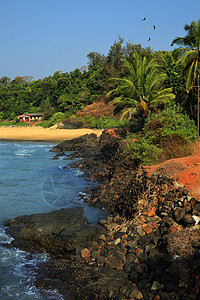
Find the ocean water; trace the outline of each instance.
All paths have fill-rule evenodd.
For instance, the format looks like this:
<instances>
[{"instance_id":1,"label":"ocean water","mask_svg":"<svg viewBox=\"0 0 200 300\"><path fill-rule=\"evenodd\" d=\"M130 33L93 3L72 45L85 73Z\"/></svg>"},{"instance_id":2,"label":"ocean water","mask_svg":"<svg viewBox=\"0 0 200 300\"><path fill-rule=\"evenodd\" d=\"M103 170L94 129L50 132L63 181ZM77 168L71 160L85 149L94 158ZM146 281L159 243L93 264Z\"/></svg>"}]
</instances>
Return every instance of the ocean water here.
<instances>
[{"instance_id":1,"label":"ocean water","mask_svg":"<svg viewBox=\"0 0 200 300\"><path fill-rule=\"evenodd\" d=\"M35 271L38 262L48 260L47 254L36 254L32 255L31 260L29 253L10 247L11 237L5 234L3 223L7 220L20 215L49 212L58 209L77 206L84 206L84 213L87 217L89 222L93 223L97 222L98 218L105 216L105 212L90 207L81 200L79 196L88 187L94 183L87 181L79 170L72 169L67 165L72 161L62 157L57 160L53 160L54 153L49 151L56 144L44 142L30 142L0 141L0 299L62 299L62 296L56 291L47 291L37 290L34 286Z\"/></svg>"}]
</instances>

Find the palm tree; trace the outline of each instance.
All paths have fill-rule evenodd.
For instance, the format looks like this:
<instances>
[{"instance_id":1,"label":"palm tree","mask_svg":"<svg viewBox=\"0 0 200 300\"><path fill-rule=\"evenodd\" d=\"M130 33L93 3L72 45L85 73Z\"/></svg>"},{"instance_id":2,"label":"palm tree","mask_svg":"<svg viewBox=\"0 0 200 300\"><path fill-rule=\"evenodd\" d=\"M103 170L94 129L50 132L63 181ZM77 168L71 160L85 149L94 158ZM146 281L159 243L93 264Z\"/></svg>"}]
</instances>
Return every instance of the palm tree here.
<instances>
[{"instance_id":1,"label":"palm tree","mask_svg":"<svg viewBox=\"0 0 200 300\"><path fill-rule=\"evenodd\" d=\"M172 45L176 44L182 47L179 48L184 52L182 56L179 60L187 70L186 77L186 89L188 93L193 87L194 87L196 78L197 78L198 72L200 75L200 70L199 66L200 62L200 18L197 22L195 21L192 22L191 25L186 24L184 28L187 33L185 37L177 37L172 41Z\"/></svg>"},{"instance_id":2,"label":"palm tree","mask_svg":"<svg viewBox=\"0 0 200 300\"><path fill-rule=\"evenodd\" d=\"M199 67L200 61L200 18L197 22L195 21L192 22L191 25L186 24L184 28L187 33L188 34L184 37L179 37L175 38L172 42L172 45L175 44L182 46L184 46L187 48L180 48L185 52L180 60L180 61L186 68L186 89L188 93L195 86L195 82L198 77L197 85L198 89L197 111L197 126L198 136L199 134L199 126L200 128L199 121L199 87L200 69L200 65Z\"/></svg>"},{"instance_id":3,"label":"palm tree","mask_svg":"<svg viewBox=\"0 0 200 300\"><path fill-rule=\"evenodd\" d=\"M176 97L172 92L172 88L165 88L164 84L166 79L166 74L160 70L160 67L156 64L155 60L148 61L146 57L141 58L141 57L136 51L132 57L125 60L124 67L124 72L120 78L115 78L109 79L116 84L116 88L109 92L107 96L114 96L114 102L115 108L114 112L122 112L122 120L125 116L130 119L133 114L141 112L145 115L147 115L149 111L154 111L161 107Z\"/></svg>"}]
</instances>

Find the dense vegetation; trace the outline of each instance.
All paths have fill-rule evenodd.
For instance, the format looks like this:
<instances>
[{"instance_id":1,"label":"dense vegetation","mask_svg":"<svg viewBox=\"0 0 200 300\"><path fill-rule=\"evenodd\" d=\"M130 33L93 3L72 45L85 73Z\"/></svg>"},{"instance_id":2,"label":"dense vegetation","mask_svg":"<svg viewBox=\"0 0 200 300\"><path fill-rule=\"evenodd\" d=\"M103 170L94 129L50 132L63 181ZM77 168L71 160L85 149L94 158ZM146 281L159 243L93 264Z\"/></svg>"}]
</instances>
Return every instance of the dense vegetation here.
<instances>
[{"instance_id":1,"label":"dense vegetation","mask_svg":"<svg viewBox=\"0 0 200 300\"><path fill-rule=\"evenodd\" d=\"M195 149L195 145L198 140L198 136L196 127L194 121L189 118L186 114L182 113L180 109L176 106L170 106L166 109L158 113L152 113L146 120L142 130L136 133L129 134L126 140L125 147L128 152L135 157L139 158L143 164L153 164L157 163L162 162L169 159L189 155L193 153Z\"/></svg>"},{"instance_id":2,"label":"dense vegetation","mask_svg":"<svg viewBox=\"0 0 200 300\"><path fill-rule=\"evenodd\" d=\"M200 72L200 20L194 21L189 25L185 25L186 37L177 37L171 43L182 47L171 51L153 51L150 47L144 48L139 44L125 43L121 37L112 45L106 55L95 52L88 53L88 68L84 66L69 73L56 72L51 76L41 79L35 80L30 76L17 77L13 80L5 76L0 79L0 121L7 120L13 120L11 125L17 124L18 121L13 119L19 114L26 113L43 113L42 127L48 127L69 117L77 118L76 113L88 105L101 100L114 102L114 117L108 117L104 115L98 118L90 115L79 118L85 126L92 128L109 128L123 126L129 127L130 134L126 146L132 154L140 158L143 163L150 163L181 155L181 152L189 153L191 144L197 141L197 136L194 121L198 125L196 108L197 98L197 76Z\"/></svg>"},{"instance_id":3,"label":"dense vegetation","mask_svg":"<svg viewBox=\"0 0 200 300\"><path fill-rule=\"evenodd\" d=\"M31 113L38 112L44 113L44 119L49 120L55 112L63 112L67 117L82 109L87 105L106 97L110 91L115 90L117 86L117 79L108 80L112 78L124 78L127 74L129 65L134 65L135 59L137 63L135 72L135 76L139 76L145 80L142 87L138 80L134 100L139 104L140 108L145 109L148 101L148 106L153 104L155 106L154 100L157 88L163 87L161 83L165 82L165 90L173 90L177 104L183 105L185 110L192 116L194 113L193 105L196 99L194 90L187 94L184 79L186 70L182 67L176 65L176 61L180 58L180 51L175 50L171 52L162 51L154 52L150 47L142 49L141 45L137 45L129 43L124 44L124 40L120 38L111 46L107 55L94 52L88 53L88 70L85 68L77 69L69 73L62 73L58 71L51 76L41 79L35 80L30 76L17 77L12 81L6 76L0 78L0 120L5 119L10 119L19 114L27 112ZM154 86L154 95L152 91L150 83L154 84L150 75L154 75L158 68L162 74L157 86ZM148 66L150 73L147 77L144 71L144 66ZM145 86L145 94L139 95L139 91ZM116 101L116 113L120 105L124 107L124 103L120 104ZM108 100L112 99L111 94ZM141 102L141 97L145 98Z\"/></svg>"}]
</instances>

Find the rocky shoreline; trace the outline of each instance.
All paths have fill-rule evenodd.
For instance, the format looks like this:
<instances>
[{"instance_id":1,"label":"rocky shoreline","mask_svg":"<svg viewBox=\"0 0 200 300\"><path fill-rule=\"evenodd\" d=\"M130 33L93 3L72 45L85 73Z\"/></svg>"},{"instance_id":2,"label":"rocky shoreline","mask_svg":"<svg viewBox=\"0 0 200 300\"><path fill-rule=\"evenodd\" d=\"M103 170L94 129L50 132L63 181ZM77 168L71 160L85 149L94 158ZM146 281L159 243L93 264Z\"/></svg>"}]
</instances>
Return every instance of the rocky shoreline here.
<instances>
[{"instance_id":1,"label":"rocky shoreline","mask_svg":"<svg viewBox=\"0 0 200 300\"><path fill-rule=\"evenodd\" d=\"M128 155L122 153L123 136L126 132L105 130L99 138L94 134L86 135L57 145L52 151L56 153L54 159L65 155L64 151L76 151L71 154L71 158L83 158L73 163L72 167L82 169L87 177L102 184L89 191L90 197L87 201L94 206L108 209L109 215L106 220L99 220L99 224L89 224L83 214L82 208L64 209L52 213L18 217L5 223L7 233L14 237L13 245L27 251L47 252L52 256L49 261L40 265L37 279L35 284L38 288L57 289L63 294L64 299L153 299L157 300L174 299L198 299L200 288L200 203L181 185L172 178L155 174L149 178L137 160Z\"/></svg>"}]
</instances>

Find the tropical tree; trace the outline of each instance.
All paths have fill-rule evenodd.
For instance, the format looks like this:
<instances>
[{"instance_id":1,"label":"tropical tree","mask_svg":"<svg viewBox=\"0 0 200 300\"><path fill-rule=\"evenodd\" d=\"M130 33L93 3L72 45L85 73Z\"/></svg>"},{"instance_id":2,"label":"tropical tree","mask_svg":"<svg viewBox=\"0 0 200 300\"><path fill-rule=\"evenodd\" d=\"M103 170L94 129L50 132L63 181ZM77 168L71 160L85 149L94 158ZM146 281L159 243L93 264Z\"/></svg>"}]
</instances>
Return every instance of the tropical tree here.
<instances>
[{"instance_id":1,"label":"tropical tree","mask_svg":"<svg viewBox=\"0 0 200 300\"><path fill-rule=\"evenodd\" d=\"M149 111L155 111L159 108L161 108L167 103L176 97L172 92L172 88L166 88L165 83L167 76L161 69L154 59L148 61L146 57L141 57L136 51L131 58L125 59L124 66L124 72L120 78L113 78L109 80L113 81L116 85L116 87L108 93L108 96L114 96L114 100L115 108L114 112L122 112L122 120L125 116L130 119L134 113L141 113L147 116Z\"/></svg>"},{"instance_id":2,"label":"tropical tree","mask_svg":"<svg viewBox=\"0 0 200 300\"><path fill-rule=\"evenodd\" d=\"M195 81L199 72L200 75L200 70L199 66L200 62L200 18L197 22L193 21L190 25L186 24L184 28L187 33L185 37L177 37L173 40L171 45L177 44L178 45L182 47L180 47L183 52L182 56L179 60L187 70L186 75L186 89L188 93L191 90L195 84Z\"/></svg>"},{"instance_id":3,"label":"tropical tree","mask_svg":"<svg viewBox=\"0 0 200 300\"><path fill-rule=\"evenodd\" d=\"M181 64L177 64L177 62L180 58L180 53L179 49L175 49L172 51L168 51L170 52L164 51L161 55L161 67L163 70L167 75L166 83L166 87L171 87L173 88L173 92L176 96L176 103L182 106L184 106L186 102L188 97L186 92L185 83L185 74L183 66Z\"/></svg>"}]
</instances>

